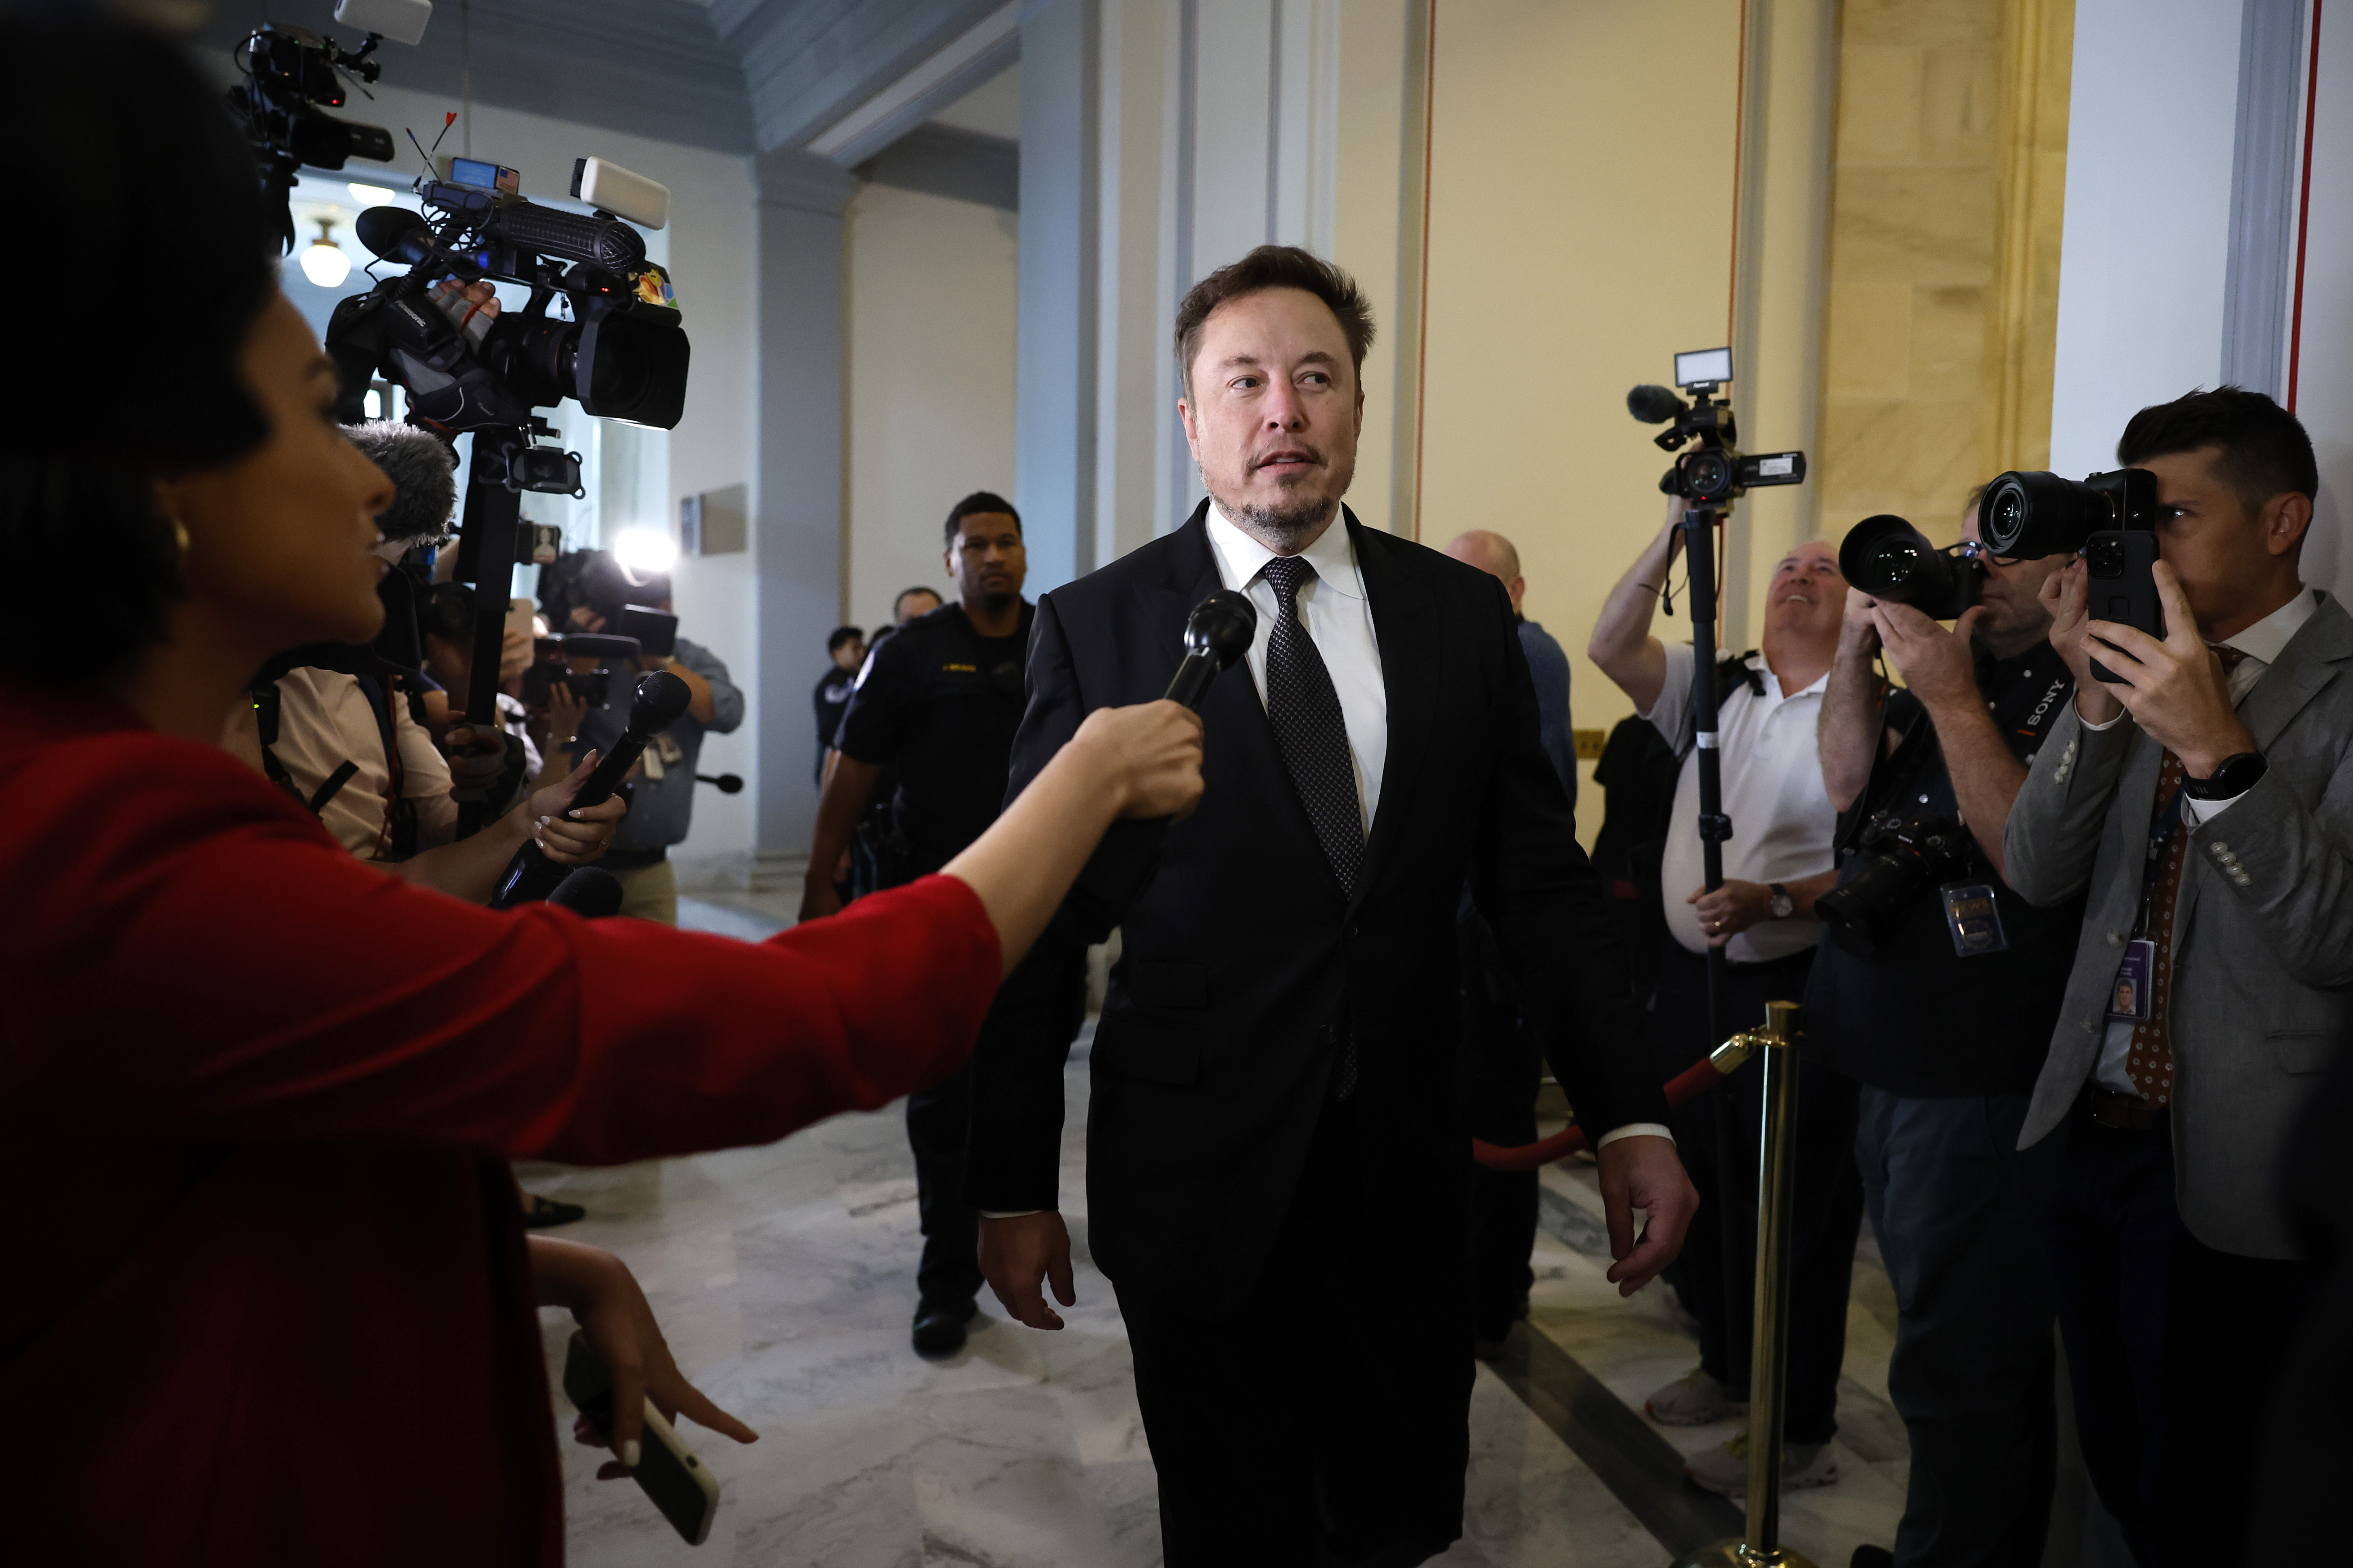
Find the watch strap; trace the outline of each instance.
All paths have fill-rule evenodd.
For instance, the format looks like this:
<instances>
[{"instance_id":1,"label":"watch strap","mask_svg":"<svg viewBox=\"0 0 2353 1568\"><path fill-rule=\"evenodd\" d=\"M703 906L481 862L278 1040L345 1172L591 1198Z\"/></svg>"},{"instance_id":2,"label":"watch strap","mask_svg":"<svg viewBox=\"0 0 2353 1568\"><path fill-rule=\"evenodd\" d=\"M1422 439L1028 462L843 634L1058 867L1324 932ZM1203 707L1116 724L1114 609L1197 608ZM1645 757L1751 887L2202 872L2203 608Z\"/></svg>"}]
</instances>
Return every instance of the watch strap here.
<instances>
[{"instance_id":1,"label":"watch strap","mask_svg":"<svg viewBox=\"0 0 2353 1568\"><path fill-rule=\"evenodd\" d=\"M2203 801L2231 799L2253 787L2267 772L2267 762L2259 752L2236 753L2224 759L2206 779L2184 778L2183 792L2189 798Z\"/></svg>"}]
</instances>

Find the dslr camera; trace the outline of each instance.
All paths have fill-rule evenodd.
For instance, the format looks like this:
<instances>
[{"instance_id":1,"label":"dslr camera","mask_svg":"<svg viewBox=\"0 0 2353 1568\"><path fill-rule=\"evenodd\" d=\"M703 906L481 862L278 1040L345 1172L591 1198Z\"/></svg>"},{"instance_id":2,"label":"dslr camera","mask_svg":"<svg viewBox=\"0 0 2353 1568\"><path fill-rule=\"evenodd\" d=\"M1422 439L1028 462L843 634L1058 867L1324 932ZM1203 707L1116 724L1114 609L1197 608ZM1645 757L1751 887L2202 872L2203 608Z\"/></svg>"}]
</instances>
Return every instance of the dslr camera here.
<instances>
[{"instance_id":1,"label":"dslr camera","mask_svg":"<svg viewBox=\"0 0 2353 1568\"><path fill-rule=\"evenodd\" d=\"M1627 395L1628 411L1643 424L1669 424L1670 427L1652 438L1662 449L1681 453L1659 483L1662 492L1683 497L1693 510L1723 510L1752 487L1799 484L1806 476L1804 453L1743 454L1738 450L1734 410L1716 395L1734 376L1729 347L1675 354L1676 385L1694 395L1689 405L1666 387L1652 384L1636 385Z\"/></svg>"},{"instance_id":2,"label":"dslr camera","mask_svg":"<svg viewBox=\"0 0 2353 1568\"><path fill-rule=\"evenodd\" d=\"M1926 889L1965 875L1971 864L1971 844L1966 830L1933 812L1915 807L1884 809L1869 819L1860 837L1860 851L1870 858L1860 871L1815 900L1819 919L1845 931L1866 952L1874 950L1895 930L1909 907Z\"/></svg>"},{"instance_id":3,"label":"dslr camera","mask_svg":"<svg viewBox=\"0 0 2353 1568\"><path fill-rule=\"evenodd\" d=\"M1840 570L1848 584L1877 599L1908 605L1935 620L1954 620L1980 601L1989 554L1981 545L1970 542L1940 551L1906 520L1893 514L1879 514L1863 520L1848 531L1838 551Z\"/></svg>"},{"instance_id":4,"label":"dslr camera","mask_svg":"<svg viewBox=\"0 0 2353 1568\"><path fill-rule=\"evenodd\" d=\"M2156 475L2143 468L2125 468L2071 482L2052 472L2006 472L1989 483L1981 503L1979 531L1992 553L2006 558L2031 558L2072 551L2084 558L2088 575L2087 610L2093 617L2132 626L2157 639L2166 636L2164 616L2151 570L2159 554L2155 529L2160 514ZM2119 679L2094 658L2089 668L2095 679L2115 683Z\"/></svg>"}]
</instances>

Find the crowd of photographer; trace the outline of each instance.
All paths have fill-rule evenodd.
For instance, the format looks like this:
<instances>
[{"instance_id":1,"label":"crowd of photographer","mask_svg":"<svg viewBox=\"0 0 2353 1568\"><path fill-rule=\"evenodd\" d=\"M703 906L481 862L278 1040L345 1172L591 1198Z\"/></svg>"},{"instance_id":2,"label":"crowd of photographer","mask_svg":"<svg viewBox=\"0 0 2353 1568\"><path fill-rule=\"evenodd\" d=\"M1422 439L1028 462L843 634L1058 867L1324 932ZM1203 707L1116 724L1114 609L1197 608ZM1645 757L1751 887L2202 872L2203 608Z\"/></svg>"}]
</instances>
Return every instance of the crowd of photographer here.
<instances>
[{"instance_id":1,"label":"crowd of photographer","mask_svg":"<svg viewBox=\"0 0 2353 1568\"><path fill-rule=\"evenodd\" d=\"M1968 498L1958 547L1941 549L1893 516L1857 524L1831 565L1827 545L1800 545L1772 579L1764 651L1720 666L1725 883L1703 893L1686 648L1664 650L1647 632L1672 552L1674 523L1638 559L1604 609L1590 651L1684 760L1658 882L1671 930L1651 1015L1662 1073L1706 1048L1704 944L1725 945L1726 1015L1745 1025L1768 994L1802 998L1808 1058L1797 1138L1785 1484L1833 1480L1826 1446L1859 1206L1865 1209L1900 1311L1887 1387L1910 1436L1910 1489L1894 1562L2034 1564L2043 1560L2055 1466L2053 1321L2063 1342L2084 1468L2137 1562L2242 1561L2250 1533L2291 1531L2310 1510L2256 1509L2263 1426L2306 1397L2283 1380L2291 1365L2317 1371L2313 1214L2344 1206L2289 1184L2283 1161L2337 1049L2353 942L2353 699L2337 676L2353 652L2353 621L2298 572L2318 480L2310 439L2270 398L2226 386L2143 409L2118 440L2119 471L2077 486L2045 475L2004 475ZM1743 1394L1719 1279L1744 1302L1754 1236L1714 1246L1756 1201L1707 1160L1716 1125L1757 1135L1735 1079L1679 1113L1683 1157L1716 1207L1716 1233L1694 1224L1679 1285L1702 1323L1703 1364L1649 1405L1662 1422L1718 1419ZM1689 1462L1699 1484L1739 1491L1745 1467L1705 1451ZM1814 699L1785 735L1764 717Z\"/></svg>"}]
</instances>

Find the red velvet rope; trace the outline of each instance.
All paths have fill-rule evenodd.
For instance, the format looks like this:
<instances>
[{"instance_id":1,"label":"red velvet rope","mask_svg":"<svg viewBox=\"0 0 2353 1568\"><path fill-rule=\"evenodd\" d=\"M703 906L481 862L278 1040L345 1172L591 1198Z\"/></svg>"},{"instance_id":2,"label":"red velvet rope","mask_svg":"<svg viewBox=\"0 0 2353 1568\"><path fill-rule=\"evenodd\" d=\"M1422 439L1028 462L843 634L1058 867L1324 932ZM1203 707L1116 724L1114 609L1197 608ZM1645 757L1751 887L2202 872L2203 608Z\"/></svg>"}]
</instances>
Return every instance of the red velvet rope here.
<instances>
[{"instance_id":1,"label":"red velvet rope","mask_svg":"<svg viewBox=\"0 0 2353 1568\"><path fill-rule=\"evenodd\" d=\"M1573 1124L1562 1131L1526 1146L1501 1147L1474 1138L1471 1145L1475 1163L1491 1170L1528 1171L1560 1159L1586 1146L1584 1130ZM1664 1096L1669 1108L1678 1108L1723 1081L1724 1075L1717 1070L1712 1059L1703 1058L1664 1086Z\"/></svg>"}]
</instances>

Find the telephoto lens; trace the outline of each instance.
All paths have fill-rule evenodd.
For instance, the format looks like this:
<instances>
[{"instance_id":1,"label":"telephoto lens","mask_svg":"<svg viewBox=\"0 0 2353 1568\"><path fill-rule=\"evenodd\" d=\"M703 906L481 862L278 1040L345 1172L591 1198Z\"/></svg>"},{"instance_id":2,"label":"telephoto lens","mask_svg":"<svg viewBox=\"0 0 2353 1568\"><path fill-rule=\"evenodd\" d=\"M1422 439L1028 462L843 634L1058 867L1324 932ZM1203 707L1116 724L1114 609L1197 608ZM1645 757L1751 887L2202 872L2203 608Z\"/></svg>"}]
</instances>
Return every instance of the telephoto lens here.
<instances>
[{"instance_id":1,"label":"telephoto lens","mask_svg":"<svg viewBox=\"0 0 2353 1568\"><path fill-rule=\"evenodd\" d=\"M2081 551L2093 533L2107 530L2153 531L2158 516L2157 477L2146 469L2127 468L2091 476L2078 483L2048 471L2005 472L1988 484L1979 507L1979 533L1989 550L1998 557L2029 559Z\"/></svg>"},{"instance_id":2,"label":"telephoto lens","mask_svg":"<svg viewBox=\"0 0 2353 1568\"><path fill-rule=\"evenodd\" d=\"M1940 816L1919 808L1907 813L1892 809L1880 812L1865 826L1859 845L1864 858L1861 869L1816 900L1817 914L1825 923L1840 930L1861 952L1873 952L1891 936L1928 887L1960 874L1969 865L1970 848L1966 831Z\"/></svg>"},{"instance_id":3,"label":"telephoto lens","mask_svg":"<svg viewBox=\"0 0 2353 1568\"><path fill-rule=\"evenodd\" d=\"M1880 513L1863 520L1848 531L1839 549L1840 571L1849 584L1877 599L1907 605L1936 620L1954 620L1979 601L1986 569L1975 545L1965 544L1947 551L1936 548L1904 517Z\"/></svg>"}]
</instances>

